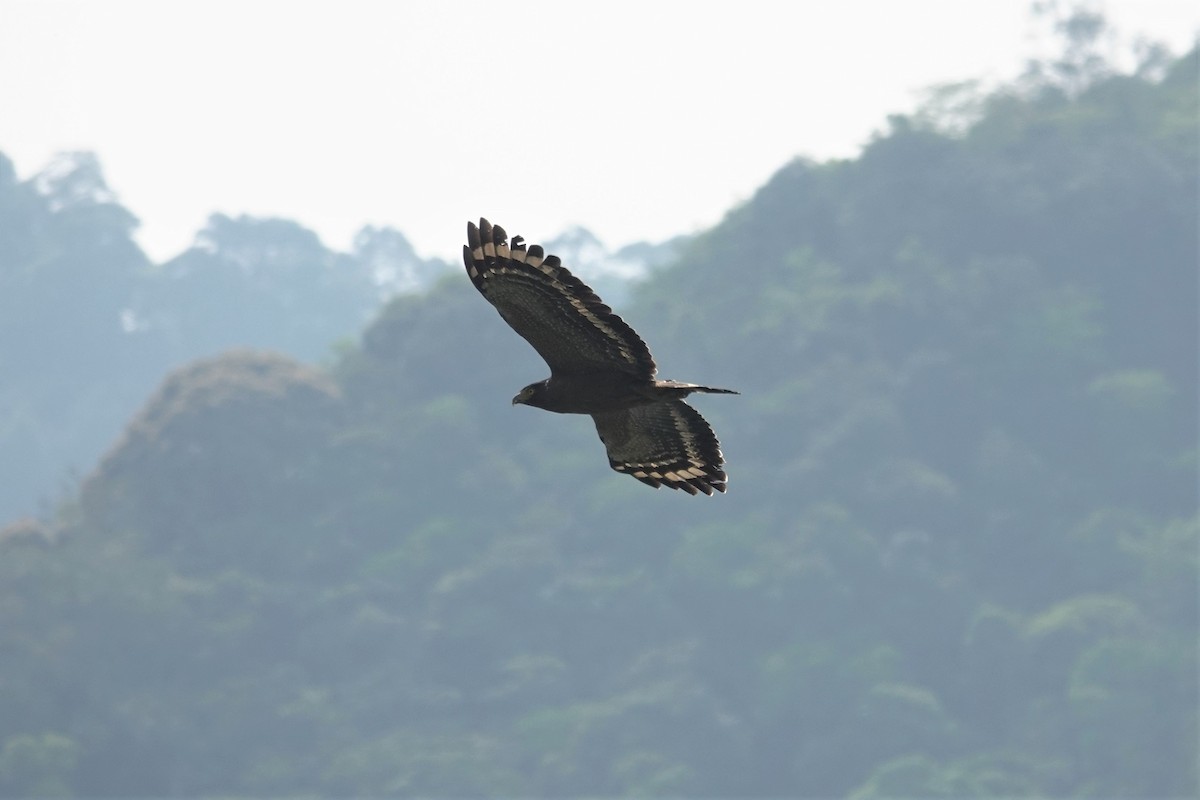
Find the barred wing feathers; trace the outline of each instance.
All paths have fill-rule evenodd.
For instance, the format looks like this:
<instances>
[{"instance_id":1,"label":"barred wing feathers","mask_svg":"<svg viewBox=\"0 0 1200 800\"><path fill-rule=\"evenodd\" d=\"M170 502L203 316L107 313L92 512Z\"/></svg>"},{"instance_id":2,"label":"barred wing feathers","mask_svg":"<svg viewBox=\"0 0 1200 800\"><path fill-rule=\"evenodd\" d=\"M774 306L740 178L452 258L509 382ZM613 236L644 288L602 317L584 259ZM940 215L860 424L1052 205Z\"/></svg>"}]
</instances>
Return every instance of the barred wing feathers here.
<instances>
[{"instance_id":1,"label":"barred wing feathers","mask_svg":"<svg viewBox=\"0 0 1200 800\"><path fill-rule=\"evenodd\" d=\"M726 490L727 476L722 468L723 458L717 438L701 414L681 399L620 410L592 414L600 438L606 447L612 468L657 488L663 485L695 494L702 492L708 495Z\"/></svg>"},{"instance_id":2,"label":"barred wing feathers","mask_svg":"<svg viewBox=\"0 0 1200 800\"><path fill-rule=\"evenodd\" d=\"M546 256L539 244L526 248L521 237L515 235L510 246L504 229L481 218L479 226L468 222L468 244L464 246L464 262L469 276L475 286L515 331L529 342L548 364L554 374L618 370L637 378L652 379L657 369L645 341L585 284L564 267L557 256Z\"/></svg>"}]
</instances>

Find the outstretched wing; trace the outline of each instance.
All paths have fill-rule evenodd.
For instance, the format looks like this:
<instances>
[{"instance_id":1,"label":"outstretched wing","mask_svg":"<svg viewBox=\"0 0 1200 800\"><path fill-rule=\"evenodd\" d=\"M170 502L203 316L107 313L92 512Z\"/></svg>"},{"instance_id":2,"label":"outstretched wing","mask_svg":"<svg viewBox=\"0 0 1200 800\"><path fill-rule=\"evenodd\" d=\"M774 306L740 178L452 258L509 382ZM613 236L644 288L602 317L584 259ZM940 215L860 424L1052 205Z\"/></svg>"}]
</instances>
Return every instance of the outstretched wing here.
<instances>
[{"instance_id":1,"label":"outstretched wing","mask_svg":"<svg viewBox=\"0 0 1200 800\"><path fill-rule=\"evenodd\" d=\"M544 256L542 248L536 244L527 249L518 235L509 246L504 229L481 219L478 227L468 222L468 245L464 246L464 261L468 275L476 287L513 329L530 343L556 374L617 370L639 378L651 379L656 371L655 363L644 341L587 286L563 267L558 256Z\"/></svg>"},{"instance_id":2,"label":"outstretched wing","mask_svg":"<svg viewBox=\"0 0 1200 800\"><path fill-rule=\"evenodd\" d=\"M722 468L723 459L718 440L709 425L695 409L680 399L614 411L592 414L600 438L606 447L612 468L655 487L663 485L694 495L701 491L708 495L726 490L727 476Z\"/></svg>"}]
</instances>

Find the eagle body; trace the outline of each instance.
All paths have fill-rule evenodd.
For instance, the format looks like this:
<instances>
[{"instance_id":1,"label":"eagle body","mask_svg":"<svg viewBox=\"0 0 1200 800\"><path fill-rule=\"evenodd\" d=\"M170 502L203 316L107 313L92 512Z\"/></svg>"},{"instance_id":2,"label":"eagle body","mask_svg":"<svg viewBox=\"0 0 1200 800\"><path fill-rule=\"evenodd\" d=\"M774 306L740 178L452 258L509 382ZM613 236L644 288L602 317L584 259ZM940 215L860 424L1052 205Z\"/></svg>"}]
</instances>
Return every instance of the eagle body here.
<instances>
[{"instance_id":1,"label":"eagle body","mask_svg":"<svg viewBox=\"0 0 1200 800\"><path fill-rule=\"evenodd\" d=\"M731 390L655 378L657 367L644 341L587 286L538 245L526 246L518 235L510 243L504 229L481 218L479 225L468 223L468 241L464 248L464 265L473 284L516 332L528 341L550 366L551 377L524 387L511 401L558 413L591 415L607 452L611 467L656 488L664 485L690 494L724 492L727 484L719 442L705 419L683 399L693 393L738 394Z\"/></svg>"},{"instance_id":2,"label":"eagle body","mask_svg":"<svg viewBox=\"0 0 1200 800\"><path fill-rule=\"evenodd\" d=\"M581 414L592 414L621 409L625 409L683 398L694 392L715 393L737 393L730 390L663 380L640 381L618 371L605 373L587 373L576 375L559 375L531 384L523 389L513 400L513 404L525 404L556 413Z\"/></svg>"}]
</instances>

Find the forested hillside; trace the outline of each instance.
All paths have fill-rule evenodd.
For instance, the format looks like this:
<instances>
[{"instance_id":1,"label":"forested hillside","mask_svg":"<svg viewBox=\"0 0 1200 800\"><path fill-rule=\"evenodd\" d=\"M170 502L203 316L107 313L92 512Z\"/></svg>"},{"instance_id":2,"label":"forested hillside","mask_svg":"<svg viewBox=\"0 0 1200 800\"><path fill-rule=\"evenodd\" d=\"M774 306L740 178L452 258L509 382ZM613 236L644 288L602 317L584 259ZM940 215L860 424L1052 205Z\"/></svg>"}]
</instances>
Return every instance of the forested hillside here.
<instances>
[{"instance_id":1,"label":"forested hillside","mask_svg":"<svg viewBox=\"0 0 1200 800\"><path fill-rule=\"evenodd\" d=\"M898 117L855 160L790 163L716 227L685 243L680 257L632 290L620 312L651 344L664 376L738 388L743 395L695 400L724 441L730 493L712 499L653 490L610 471L590 420L510 407L512 393L547 370L459 273L389 304L327 370L263 351L240 350L193 363L168 375L97 467L51 518L9 525L0 539L0 795L127 796L977 796L1183 797L1197 795L1197 550L1198 59L1196 52L1125 75L1094 67L1087 81L1050 70L988 93L948 89L915 114ZM99 294L146 266L125 241L83 239L80 248L121 247L127 267L95 282ZM479 210L536 243L538 223ZM25 353L7 341L4 362Z\"/></svg>"},{"instance_id":2,"label":"forested hillside","mask_svg":"<svg viewBox=\"0 0 1200 800\"><path fill-rule=\"evenodd\" d=\"M399 231L364 227L349 254L327 249L312 232L289 220L213 215L188 250L162 264L152 264L132 239L138 220L117 202L93 154L64 154L28 181L18 180L10 161L0 154L0 447L9 457L0 461L0 520L35 511L37 502L71 489L71 471L87 471L170 367L235 346L268 347L310 362L328 358L334 342L358 332L387 296L424 287L448 270L445 262L420 260Z\"/></svg>"}]
</instances>

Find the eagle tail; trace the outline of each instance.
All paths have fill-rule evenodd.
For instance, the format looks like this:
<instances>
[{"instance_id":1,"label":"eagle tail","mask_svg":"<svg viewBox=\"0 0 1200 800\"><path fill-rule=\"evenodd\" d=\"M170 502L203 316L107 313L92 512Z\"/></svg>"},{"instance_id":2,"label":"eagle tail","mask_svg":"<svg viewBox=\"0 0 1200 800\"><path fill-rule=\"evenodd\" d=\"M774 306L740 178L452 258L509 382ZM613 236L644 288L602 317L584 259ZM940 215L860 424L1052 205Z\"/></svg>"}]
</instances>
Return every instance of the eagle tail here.
<instances>
[{"instance_id":1,"label":"eagle tail","mask_svg":"<svg viewBox=\"0 0 1200 800\"><path fill-rule=\"evenodd\" d=\"M655 380L655 387L660 389L673 390L671 394L680 398L685 397L692 393L738 394L741 394L734 390L704 386L690 383L668 380Z\"/></svg>"}]
</instances>

